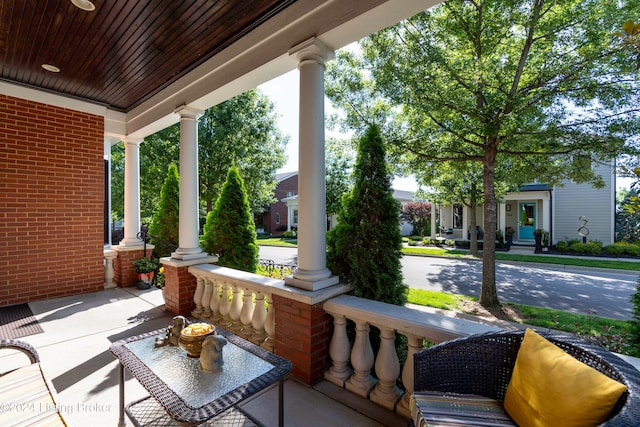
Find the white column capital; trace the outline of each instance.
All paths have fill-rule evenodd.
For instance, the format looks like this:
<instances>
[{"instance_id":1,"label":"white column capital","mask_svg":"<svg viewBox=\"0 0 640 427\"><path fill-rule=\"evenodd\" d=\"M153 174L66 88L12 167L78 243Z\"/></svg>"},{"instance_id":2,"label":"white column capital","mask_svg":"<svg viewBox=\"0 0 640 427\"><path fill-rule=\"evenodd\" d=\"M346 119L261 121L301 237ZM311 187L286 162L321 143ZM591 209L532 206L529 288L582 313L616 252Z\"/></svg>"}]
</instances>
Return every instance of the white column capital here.
<instances>
[{"instance_id":1,"label":"white column capital","mask_svg":"<svg viewBox=\"0 0 640 427\"><path fill-rule=\"evenodd\" d=\"M202 110L190 106L184 105L180 105L182 106L177 107L174 112L179 115L180 115L181 119L192 119L196 120L203 114Z\"/></svg>"},{"instance_id":2,"label":"white column capital","mask_svg":"<svg viewBox=\"0 0 640 427\"><path fill-rule=\"evenodd\" d=\"M297 45L289 50L289 55L294 56L295 55L300 64L301 64L307 61L312 61L324 66L324 63L334 58L334 51L329 48L317 38L311 38Z\"/></svg>"},{"instance_id":3,"label":"white column capital","mask_svg":"<svg viewBox=\"0 0 640 427\"><path fill-rule=\"evenodd\" d=\"M122 140L125 144L126 147L128 145L131 146L133 145L138 146L143 142L144 138L129 136L125 136Z\"/></svg>"}]
</instances>

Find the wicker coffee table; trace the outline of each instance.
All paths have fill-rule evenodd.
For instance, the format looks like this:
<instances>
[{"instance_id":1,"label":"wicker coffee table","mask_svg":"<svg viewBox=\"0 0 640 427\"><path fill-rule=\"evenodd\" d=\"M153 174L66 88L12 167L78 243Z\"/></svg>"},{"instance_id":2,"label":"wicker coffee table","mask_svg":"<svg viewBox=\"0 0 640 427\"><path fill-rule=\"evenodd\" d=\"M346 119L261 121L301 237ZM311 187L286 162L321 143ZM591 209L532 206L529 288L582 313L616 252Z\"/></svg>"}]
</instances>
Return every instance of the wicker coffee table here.
<instances>
[{"instance_id":1,"label":"wicker coffee table","mask_svg":"<svg viewBox=\"0 0 640 427\"><path fill-rule=\"evenodd\" d=\"M229 343L223 349L224 364L222 372L213 374L202 373L198 368L198 359L188 357L184 351L178 347L167 346L156 348L154 344L157 337L166 335L166 328L115 342L110 347L111 352L119 359L120 399L119 426L125 426L125 412L135 425L141 425L136 418L137 414L150 412L146 408L157 407L156 401L171 419L182 425L200 425L216 417L227 418L230 412L238 403L273 384L278 382L278 401L279 425L283 426L283 380L292 368L291 362L222 329L216 326L218 333L225 337ZM132 403L125 408L124 387L124 367L150 392L150 397Z\"/></svg>"}]
</instances>

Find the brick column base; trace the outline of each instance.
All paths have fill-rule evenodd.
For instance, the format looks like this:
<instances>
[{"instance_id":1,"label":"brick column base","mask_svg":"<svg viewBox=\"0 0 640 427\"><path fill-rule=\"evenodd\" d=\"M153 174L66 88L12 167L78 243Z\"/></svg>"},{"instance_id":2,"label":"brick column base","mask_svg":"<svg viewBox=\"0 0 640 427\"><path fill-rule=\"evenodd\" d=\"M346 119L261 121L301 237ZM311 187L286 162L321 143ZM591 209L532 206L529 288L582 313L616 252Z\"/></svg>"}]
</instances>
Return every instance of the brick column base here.
<instances>
[{"instance_id":1,"label":"brick column base","mask_svg":"<svg viewBox=\"0 0 640 427\"><path fill-rule=\"evenodd\" d=\"M275 339L275 353L293 362L293 377L311 386L321 380L327 365L330 361L329 348L333 327L333 318L323 310L322 303L311 305L300 302L277 295L273 295L273 302L276 316Z\"/></svg>"},{"instance_id":2,"label":"brick column base","mask_svg":"<svg viewBox=\"0 0 640 427\"><path fill-rule=\"evenodd\" d=\"M193 299L197 283L196 277L188 272L188 268L193 265L204 264L211 264L217 262L217 257L207 256L202 258L193 260L183 261L170 258L161 258L160 262L164 265L165 285L163 290L165 301L165 311L178 315L191 316L191 311L196 306Z\"/></svg>"},{"instance_id":3,"label":"brick column base","mask_svg":"<svg viewBox=\"0 0 640 427\"><path fill-rule=\"evenodd\" d=\"M128 287L136 285L136 275L135 268L133 264L134 260L141 258L145 256L150 257L154 247L151 245L147 245L147 250L145 255L142 244L141 246L111 246L111 249L117 252L117 256L114 260L113 264L114 270L114 282L121 287Z\"/></svg>"}]
</instances>

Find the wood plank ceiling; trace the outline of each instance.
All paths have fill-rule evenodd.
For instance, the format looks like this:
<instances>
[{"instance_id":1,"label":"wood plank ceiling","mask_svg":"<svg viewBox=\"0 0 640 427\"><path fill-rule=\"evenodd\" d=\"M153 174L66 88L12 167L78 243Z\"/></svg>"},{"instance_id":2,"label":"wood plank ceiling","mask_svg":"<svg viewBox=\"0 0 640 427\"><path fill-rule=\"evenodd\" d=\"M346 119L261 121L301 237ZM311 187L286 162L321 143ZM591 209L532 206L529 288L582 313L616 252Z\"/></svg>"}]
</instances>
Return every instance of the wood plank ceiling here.
<instances>
[{"instance_id":1,"label":"wood plank ceiling","mask_svg":"<svg viewBox=\"0 0 640 427\"><path fill-rule=\"evenodd\" d=\"M95 10L88 12L75 7L70 0L0 0L0 79L59 93L104 104L113 109L126 112L185 74L294 2L296 0L94 0ZM50 64L60 69L59 74L44 70L41 64Z\"/></svg>"}]
</instances>

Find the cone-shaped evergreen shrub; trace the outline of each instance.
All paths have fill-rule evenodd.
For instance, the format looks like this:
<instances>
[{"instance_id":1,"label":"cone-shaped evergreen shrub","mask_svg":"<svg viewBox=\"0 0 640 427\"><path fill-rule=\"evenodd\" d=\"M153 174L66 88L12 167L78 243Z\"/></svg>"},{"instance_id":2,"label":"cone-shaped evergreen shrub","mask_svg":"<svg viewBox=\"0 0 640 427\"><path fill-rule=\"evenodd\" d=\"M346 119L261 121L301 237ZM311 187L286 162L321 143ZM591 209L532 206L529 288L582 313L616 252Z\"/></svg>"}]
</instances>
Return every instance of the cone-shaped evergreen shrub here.
<instances>
[{"instance_id":1,"label":"cone-shaped evergreen shrub","mask_svg":"<svg viewBox=\"0 0 640 427\"><path fill-rule=\"evenodd\" d=\"M351 193L344 197L342 211L339 216L338 225L329 232L327 261L330 268L334 273L346 278L354 288L354 295L379 301L400 305L406 303L408 288L402 283L401 258L402 239L399 226L400 204L394 199L385 157L385 146L377 126L371 126L359 141L357 159L354 169L355 185Z\"/></svg>"},{"instance_id":2,"label":"cone-shaped evergreen shrub","mask_svg":"<svg viewBox=\"0 0 640 427\"><path fill-rule=\"evenodd\" d=\"M179 229L179 176L176 164L171 164L168 169L167 175L161 189L160 200L157 206L157 210L154 215L149 230L149 234L153 237L151 242L154 244L154 256L157 258L170 256L173 251L178 247L179 239L178 235Z\"/></svg>"},{"instance_id":3,"label":"cone-shaped evergreen shrub","mask_svg":"<svg viewBox=\"0 0 640 427\"><path fill-rule=\"evenodd\" d=\"M207 216L204 229L203 248L207 253L219 255L218 265L255 273L257 268L259 254L255 226L251 214L247 193L242 179L236 167L231 167L214 208Z\"/></svg>"}]
</instances>

